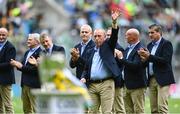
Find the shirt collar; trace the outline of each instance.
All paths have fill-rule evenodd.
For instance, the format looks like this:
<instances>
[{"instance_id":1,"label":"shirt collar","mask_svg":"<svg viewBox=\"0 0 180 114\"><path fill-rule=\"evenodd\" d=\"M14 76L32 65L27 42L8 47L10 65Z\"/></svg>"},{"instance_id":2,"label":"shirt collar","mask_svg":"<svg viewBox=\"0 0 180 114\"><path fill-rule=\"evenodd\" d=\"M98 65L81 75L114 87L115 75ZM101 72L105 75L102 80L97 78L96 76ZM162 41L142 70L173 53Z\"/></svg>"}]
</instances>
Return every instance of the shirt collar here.
<instances>
[{"instance_id":1,"label":"shirt collar","mask_svg":"<svg viewBox=\"0 0 180 114\"><path fill-rule=\"evenodd\" d=\"M160 41L161 41L162 37L157 41L153 41L152 44L155 45L159 45Z\"/></svg>"},{"instance_id":2,"label":"shirt collar","mask_svg":"<svg viewBox=\"0 0 180 114\"><path fill-rule=\"evenodd\" d=\"M39 48L41 46L37 46L37 47L32 48L28 51L33 52Z\"/></svg>"},{"instance_id":3,"label":"shirt collar","mask_svg":"<svg viewBox=\"0 0 180 114\"><path fill-rule=\"evenodd\" d=\"M7 41L7 40L2 43L0 43L0 47L3 47Z\"/></svg>"},{"instance_id":4,"label":"shirt collar","mask_svg":"<svg viewBox=\"0 0 180 114\"><path fill-rule=\"evenodd\" d=\"M131 44L127 47L131 49L132 49L141 41L138 41L138 42L134 44Z\"/></svg>"},{"instance_id":5,"label":"shirt collar","mask_svg":"<svg viewBox=\"0 0 180 114\"><path fill-rule=\"evenodd\" d=\"M91 38L89 38L89 39L86 43L82 42L81 43L82 46L85 46L90 42Z\"/></svg>"},{"instance_id":6,"label":"shirt collar","mask_svg":"<svg viewBox=\"0 0 180 114\"><path fill-rule=\"evenodd\" d=\"M51 45L50 48L44 50L48 51L46 52L51 52L51 51L53 47L53 45Z\"/></svg>"},{"instance_id":7,"label":"shirt collar","mask_svg":"<svg viewBox=\"0 0 180 114\"><path fill-rule=\"evenodd\" d=\"M94 49L96 52L99 51L99 47L98 49L95 45Z\"/></svg>"}]
</instances>

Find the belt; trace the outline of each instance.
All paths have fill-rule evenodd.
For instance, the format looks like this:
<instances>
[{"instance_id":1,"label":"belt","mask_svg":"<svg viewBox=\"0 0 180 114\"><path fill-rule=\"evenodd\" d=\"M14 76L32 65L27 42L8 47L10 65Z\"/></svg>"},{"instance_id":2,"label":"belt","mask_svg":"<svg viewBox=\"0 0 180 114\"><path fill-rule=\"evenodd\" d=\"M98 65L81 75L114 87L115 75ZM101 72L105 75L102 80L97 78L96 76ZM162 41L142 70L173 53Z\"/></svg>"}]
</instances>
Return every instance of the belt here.
<instances>
[{"instance_id":1,"label":"belt","mask_svg":"<svg viewBox=\"0 0 180 114\"><path fill-rule=\"evenodd\" d=\"M110 79L114 79L112 77L108 77L110 78L107 78L99 80L90 80L90 83L100 83Z\"/></svg>"}]
</instances>

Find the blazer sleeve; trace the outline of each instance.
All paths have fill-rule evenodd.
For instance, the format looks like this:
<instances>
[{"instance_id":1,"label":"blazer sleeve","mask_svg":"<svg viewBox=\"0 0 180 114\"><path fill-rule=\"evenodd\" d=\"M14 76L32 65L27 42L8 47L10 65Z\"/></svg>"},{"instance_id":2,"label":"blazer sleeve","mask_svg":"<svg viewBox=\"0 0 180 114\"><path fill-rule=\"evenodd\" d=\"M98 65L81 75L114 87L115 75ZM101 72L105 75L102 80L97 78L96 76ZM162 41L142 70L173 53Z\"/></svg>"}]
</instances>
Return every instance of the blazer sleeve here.
<instances>
[{"instance_id":1,"label":"blazer sleeve","mask_svg":"<svg viewBox=\"0 0 180 114\"><path fill-rule=\"evenodd\" d=\"M112 34L109 40L108 39L108 43L111 49L114 50L116 46L118 38L118 35L119 27L116 29L112 28Z\"/></svg>"},{"instance_id":2,"label":"blazer sleeve","mask_svg":"<svg viewBox=\"0 0 180 114\"><path fill-rule=\"evenodd\" d=\"M6 54L5 55L5 62L1 63L0 64L0 69L2 70L6 70L12 68L12 65L10 63L11 59L15 59L16 53L16 51L14 47L11 47L7 49L5 53L8 53Z\"/></svg>"},{"instance_id":3,"label":"blazer sleeve","mask_svg":"<svg viewBox=\"0 0 180 114\"><path fill-rule=\"evenodd\" d=\"M17 69L20 71L28 73L37 72L38 72L38 67L34 65L30 65L26 66L23 65L21 69Z\"/></svg>"},{"instance_id":4,"label":"blazer sleeve","mask_svg":"<svg viewBox=\"0 0 180 114\"><path fill-rule=\"evenodd\" d=\"M136 70L140 68L144 68L145 67L145 63L142 62L138 54L136 52L133 60L134 61L131 61L127 59L123 58L124 59L118 59L118 63L122 65L127 66L125 67L132 70Z\"/></svg>"}]
</instances>

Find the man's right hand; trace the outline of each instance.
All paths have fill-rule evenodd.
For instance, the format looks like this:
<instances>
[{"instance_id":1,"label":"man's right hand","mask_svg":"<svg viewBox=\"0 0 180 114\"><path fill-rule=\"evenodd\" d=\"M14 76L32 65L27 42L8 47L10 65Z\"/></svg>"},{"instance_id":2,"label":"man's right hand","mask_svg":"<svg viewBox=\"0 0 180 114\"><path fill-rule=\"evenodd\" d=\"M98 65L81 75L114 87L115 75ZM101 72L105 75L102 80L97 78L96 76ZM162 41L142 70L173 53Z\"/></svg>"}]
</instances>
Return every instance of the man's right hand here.
<instances>
[{"instance_id":1,"label":"man's right hand","mask_svg":"<svg viewBox=\"0 0 180 114\"><path fill-rule=\"evenodd\" d=\"M23 65L22 64L22 63L15 60L11 59L10 64L15 67L20 69L20 67L21 69Z\"/></svg>"},{"instance_id":2,"label":"man's right hand","mask_svg":"<svg viewBox=\"0 0 180 114\"><path fill-rule=\"evenodd\" d=\"M86 79L84 78L83 77L80 81L83 83L86 83Z\"/></svg>"},{"instance_id":3,"label":"man's right hand","mask_svg":"<svg viewBox=\"0 0 180 114\"><path fill-rule=\"evenodd\" d=\"M77 50L76 48L72 48L71 50L71 54L72 58L71 56L72 60L73 61L77 61L78 60L80 56L80 53L77 47Z\"/></svg>"},{"instance_id":4,"label":"man's right hand","mask_svg":"<svg viewBox=\"0 0 180 114\"><path fill-rule=\"evenodd\" d=\"M115 49L114 53L114 57L118 57L116 58L121 59L123 58L123 53L119 50Z\"/></svg>"},{"instance_id":5,"label":"man's right hand","mask_svg":"<svg viewBox=\"0 0 180 114\"><path fill-rule=\"evenodd\" d=\"M144 48L140 48L138 51L139 56L140 54L141 59L143 62L147 61L148 57L149 59L150 54L148 50L149 49Z\"/></svg>"}]
</instances>

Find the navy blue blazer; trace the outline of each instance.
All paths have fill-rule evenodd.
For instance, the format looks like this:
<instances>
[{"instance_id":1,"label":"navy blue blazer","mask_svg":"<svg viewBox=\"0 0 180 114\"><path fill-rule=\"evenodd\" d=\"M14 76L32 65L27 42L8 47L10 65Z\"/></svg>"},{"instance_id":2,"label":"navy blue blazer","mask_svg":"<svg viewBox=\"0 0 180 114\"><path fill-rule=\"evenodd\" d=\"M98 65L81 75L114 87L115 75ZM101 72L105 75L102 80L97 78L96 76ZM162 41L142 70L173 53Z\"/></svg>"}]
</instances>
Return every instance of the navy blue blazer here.
<instances>
[{"instance_id":1,"label":"navy blue blazer","mask_svg":"<svg viewBox=\"0 0 180 114\"><path fill-rule=\"evenodd\" d=\"M38 68L37 67L33 65L28 62L25 64L26 59L29 52L29 51L28 49L25 53L24 57L22 62L23 66L21 69L17 69L20 70L22 73L21 82L21 86L25 85L32 88L39 88L41 87L40 78L39 80L40 76L39 78ZM41 50L42 51L40 47L32 54L33 57L37 59L40 55Z\"/></svg>"},{"instance_id":2,"label":"navy blue blazer","mask_svg":"<svg viewBox=\"0 0 180 114\"><path fill-rule=\"evenodd\" d=\"M87 51L95 47L95 44L93 40L90 40L84 50L82 54L76 62L73 62L71 57L71 60L70 58L69 64L71 68L76 68L76 76L79 80L81 78L85 65L85 56L87 55ZM78 44L73 48L78 48L81 54L81 48L82 46L80 42L79 44Z\"/></svg>"},{"instance_id":3,"label":"navy blue blazer","mask_svg":"<svg viewBox=\"0 0 180 114\"><path fill-rule=\"evenodd\" d=\"M146 71L146 67L143 62L142 62L140 57L137 51L141 48L144 48L141 43L138 43L134 48L129 55L128 59L126 59L127 54L128 52L128 48L124 51L123 56L124 54L124 58L123 59L119 59L119 64L125 65L124 66L124 82L127 89L136 89L144 87L148 86L147 85L147 80Z\"/></svg>"},{"instance_id":4,"label":"navy blue blazer","mask_svg":"<svg viewBox=\"0 0 180 114\"><path fill-rule=\"evenodd\" d=\"M170 41L166 40L163 38L162 38L158 47L156 51L155 55L150 55L149 60L148 58L148 62L153 62L153 69L155 76L155 78L158 84L162 86L163 86L175 83L174 74L173 76L172 64L171 66L173 51L173 47ZM149 43L147 47L150 52L151 52L153 46L152 43L153 42ZM148 70L148 76L149 78L147 79L150 79L149 72L149 67ZM147 66L149 66L148 64Z\"/></svg>"},{"instance_id":5,"label":"navy blue blazer","mask_svg":"<svg viewBox=\"0 0 180 114\"><path fill-rule=\"evenodd\" d=\"M62 52L65 56L65 51L64 47L55 45L56 44L53 44L52 53L55 52Z\"/></svg>"},{"instance_id":6,"label":"navy blue blazer","mask_svg":"<svg viewBox=\"0 0 180 114\"><path fill-rule=\"evenodd\" d=\"M65 55L65 51L64 47L55 45L54 43L53 45L52 49L52 53L54 53L59 52ZM42 53L45 54L47 53L46 50L43 50Z\"/></svg>"},{"instance_id":7,"label":"navy blue blazer","mask_svg":"<svg viewBox=\"0 0 180 114\"><path fill-rule=\"evenodd\" d=\"M60 52L65 55L65 51L64 47L55 45L56 44L53 44L52 51L52 53L56 52ZM45 51L46 50L42 51L45 52Z\"/></svg>"},{"instance_id":8,"label":"navy blue blazer","mask_svg":"<svg viewBox=\"0 0 180 114\"><path fill-rule=\"evenodd\" d=\"M120 72L119 67L115 58L114 57L114 50L116 46L118 37L118 32L119 28L117 29L112 29L112 34L109 40L105 40L105 41L100 47L100 52L99 50L100 57L101 57L104 64L109 70L112 74L112 78L114 78L114 79L119 77L120 75L121 77L121 70ZM81 77L86 79L86 83L88 87L90 80L90 76L92 61L95 51L94 47L93 49L89 50L87 55L86 57L87 63L86 61L85 69L82 75L83 76Z\"/></svg>"},{"instance_id":9,"label":"navy blue blazer","mask_svg":"<svg viewBox=\"0 0 180 114\"><path fill-rule=\"evenodd\" d=\"M0 85L14 84L15 83L15 79L14 70L13 66L10 65L10 61L11 59L15 59L16 53L15 47L8 41L7 41L4 46L0 52Z\"/></svg>"}]
</instances>

